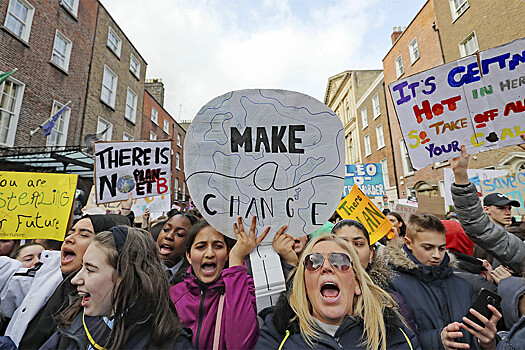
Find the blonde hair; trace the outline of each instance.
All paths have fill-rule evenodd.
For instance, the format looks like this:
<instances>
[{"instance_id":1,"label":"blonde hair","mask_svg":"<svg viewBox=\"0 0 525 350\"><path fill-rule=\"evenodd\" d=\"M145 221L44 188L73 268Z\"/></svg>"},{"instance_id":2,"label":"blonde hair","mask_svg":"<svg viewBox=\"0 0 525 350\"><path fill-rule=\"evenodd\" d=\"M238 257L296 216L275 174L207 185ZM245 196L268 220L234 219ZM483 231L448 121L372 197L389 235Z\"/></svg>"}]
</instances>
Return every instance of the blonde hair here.
<instances>
[{"instance_id":1,"label":"blonde hair","mask_svg":"<svg viewBox=\"0 0 525 350\"><path fill-rule=\"evenodd\" d=\"M353 306L353 316L357 316L363 319L364 323L364 328L362 338L362 344L366 346L367 350L373 350L377 349L386 350L386 329L383 317L383 312L385 308L392 308L399 319L403 320L397 310L397 305L390 295L372 282L369 276L359 262L359 259L353 248L346 241L331 234L323 234L310 242L305 249L294 272L293 287L289 297L290 305L296 315L291 321L298 320L302 336L310 347L314 347L314 342L320 337L319 328L315 322L311 313L312 307L306 291L304 262L306 256L312 252L313 248L317 243L325 241L332 241L345 250L349 255L353 262L353 268L356 280L360 287L361 291L361 295L354 295Z\"/></svg>"}]
</instances>

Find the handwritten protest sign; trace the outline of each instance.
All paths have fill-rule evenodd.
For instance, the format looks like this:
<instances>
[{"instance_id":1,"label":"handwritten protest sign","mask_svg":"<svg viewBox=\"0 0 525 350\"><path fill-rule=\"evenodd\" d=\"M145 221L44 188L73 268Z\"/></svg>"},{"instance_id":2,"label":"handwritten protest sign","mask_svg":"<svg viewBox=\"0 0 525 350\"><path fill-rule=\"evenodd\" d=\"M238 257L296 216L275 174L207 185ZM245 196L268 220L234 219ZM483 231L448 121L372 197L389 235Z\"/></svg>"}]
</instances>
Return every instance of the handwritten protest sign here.
<instances>
[{"instance_id":1,"label":"handwritten protest sign","mask_svg":"<svg viewBox=\"0 0 525 350\"><path fill-rule=\"evenodd\" d=\"M170 195L171 167L171 141L135 141L131 142L95 142L95 176L96 200L98 204L118 201L127 199L130 191L133 198L140 198L161 195Z\"/></svg>"},{"instance_id":2,"label":"handwritten protest sign","mask_svg":"<svg viewBox=\"0 0 525 350\"><path fill-rule=\"evenodd\" d=\"M509 171L505 170L497 170L475 169L467 169L468 175L470 181L474 182L477 176L482 182L484 180L507 175ZM451 168L444 168L444 189L445 205L454 205L450 189L453 182L454 184L454 176L453 172ZM480 185L477 191L481 190L481 183Z\"/></svg>"},{"instance_id":3,"label":"handwritten protest sign","mask_svg":"<svg viewBox=\"0 0 525 350\"><path fill-rule=\"evenodd\" d=\"M414 214L418 212L418 202L405 199L399 199L397 206L396 204L395 212L396 212L402 217L405 222L406 223L412 214Z\"/></svg>"},{"instance_id":4,"label":"handwritten protest sign","mask_svg":"<svg viewBox=\"0 0 525 350\"><path fill-rule=\"evenodd\" d=\"M346 197L342 199L338 207L337 211L343 219L351 219L356 220L363 224L367 230L370 236L370 243L372 244L376 242L388 233L392 229L393 225L359 188L354 183L354 185L350 192Z\"/></svg>"},{"instance_id":5,"label":"handwritten protest sign","mask_svg":"<svg viewBox=\"0 0 525 350\"><path fill-rule=\"evenodd\" d=\"M505 45L479 53L479 65L477 55L465 57L459 60L406 78L389 85L390 91L410 157L414 168L419 169L431 164L460 156L460 146L465 145L468 153L471 154L521 143L519 135L525 133L525 108L523 92L525 85L525 39L520 39Z\"/></svg>"},{"instance_id":6,"label":"handwritten protest sign","mask_svg":"<svg viewBox=\"0 0 525 350\"><path fill-rule=\"evenodd\" d=\"M367 163L365 164L358 164L346 165L345 183L343 197L349 193L355 183L367 197L372 197L385 196L385 190L381 163Z\"/></svg>"},{"instance_id":7,"label":"handwritten protest sign","mask_svg":"<svg viewBox=\"0 0 525 350\"><path fill-rule=\"evenodd\" d=\"M0 239L48 239L63 240L66 232L74 200L77 183L77 175L20 172L0 172Z\"/></svg>"},{"instance_id":8,"label":"handwritten protest sign","mask_svg":"<svg viewBox=\"0 0 525 350\"><path fill-rule=\"evenodd\" d=\"M491 193L501 193L512 199L517 200L522 205L519 207L514 209L521 215L525 214L525 172L523 171L512 175L505 176L489 179L482 180L481 183L483 194L485 196Z\"/></svg>"},{"instance_id":9,"label":"handwritten protest sign","mask_svg":"<svg viewBox=\"0 0 525 350\"><path fill-rule=\"evenodd\" d=\"M288 234L298 237L314 232L324 224L337 207L344 183L344 131L340 120L328 107L311 97L295 92L280 90L254 90L234 91L213 99L200 110L188 129L184 147L185 173L190 194L197 208L213 227L228 236L235 238L232 226L238 216L243 218L245 226L249 227L253 215L257 215L257 229L259 233L268 226L272 229L265 242L271 244L274 233L283 225L288 225Z\"/></svg>"},{"instance_id":10,"label":"handwritten protest sign","mask_svg":"<svg viewBox=\"0 0 525 350\"><path fill-rule=\"evenodd\" d=\"M140 219L141 222L141 218L146 208L148 208L150 212L150 219L154 220L163 214L167 213L171 209L170 198L168 195L160 195L162 196L147 197L135 199L133 200L132 209L135 215L135 217Z\"/></svg>"}]
</instances>

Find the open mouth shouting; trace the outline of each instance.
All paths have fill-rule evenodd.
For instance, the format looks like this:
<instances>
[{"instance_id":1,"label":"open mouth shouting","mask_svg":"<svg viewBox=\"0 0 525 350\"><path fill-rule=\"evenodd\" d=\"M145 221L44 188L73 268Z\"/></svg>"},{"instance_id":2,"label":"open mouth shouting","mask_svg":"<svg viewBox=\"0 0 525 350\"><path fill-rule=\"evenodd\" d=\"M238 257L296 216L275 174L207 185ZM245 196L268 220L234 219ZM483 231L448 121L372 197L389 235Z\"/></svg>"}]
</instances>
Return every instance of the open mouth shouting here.
<instances>
[{"instance_id":1,"label":"open mouth shouting","mask_svg":"<svg viewBox=\"0 0 525 350\"><path fill-rule=\"evenodd\" d=\"M79 291L78 290L78 295L82 298L81 305L83 307L85 307L89 301L91 297L90 293Z\"/></svg>"},{"instance_id":2,"label":"open mouth shouting","mask_svg":"<svg viewBox=\"0 0 525 350\"><path fill-rule=\"evenodd\" d=\"M164 243L159 246L159 253L164 256L168 256L173 252L174 248L173 246L166 243Z\"/></svg>"},{"instance_id":3,"label":"open mouth shouting","mask_svg":"<svg viewBox=\"0 0 525 350\"><path fill-rule=\"evenodd\" d=\"M61 256L61 264L64 265L68 264L75 260L75 259L77 255L76 254L71 248L67 247L62 247Z\"/></svg>"},{"instance_id":4,"label":"open mouth shouting","mask_svg":"<svg viewBox=\"0 0 525 350\"><path fill-rule=\"evenodd\" d=\"M214 276L215 273L217 268L217 264L214 262L206 262L201 265L201 272L203 276Z\"/></svg>"},{"instance_id":5,"label":"open mouth shouting","mask_svg":"<svg viewBox=\"0 0 525 350\"><path fill-rule=\"evenodd\" d=\"M340 293L340 289L337 283L332 281L328 281L323 283L320 289L320 293L323 301L327 303L335 303L339 299Z\"/></svg>"}]
</instances>

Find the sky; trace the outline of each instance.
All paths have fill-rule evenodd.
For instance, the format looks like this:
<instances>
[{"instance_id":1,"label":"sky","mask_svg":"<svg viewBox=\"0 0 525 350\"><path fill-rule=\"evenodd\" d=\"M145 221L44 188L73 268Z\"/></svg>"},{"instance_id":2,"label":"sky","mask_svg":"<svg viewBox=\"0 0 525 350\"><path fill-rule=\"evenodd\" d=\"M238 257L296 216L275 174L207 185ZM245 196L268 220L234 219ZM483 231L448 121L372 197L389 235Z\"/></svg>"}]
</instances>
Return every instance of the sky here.
<instances>
[{"instance_id":1,"label":"sky","mask_svg":"<svg viewBox=\"0 0 525 350\"><path fill-rule=\"evenodd\" d=\"M365 69L382 69L382 60L391 46L391 34L394 26L407 26L427 0L177 0L100 0L147 63L146 78L162 78L165 89L164 107L176 121L192 119L205 104L214 98L230 91L251 88L267 88L297 91L311 96L323 102L328 78L346 70Z\"/></svg>"}]
</instances>

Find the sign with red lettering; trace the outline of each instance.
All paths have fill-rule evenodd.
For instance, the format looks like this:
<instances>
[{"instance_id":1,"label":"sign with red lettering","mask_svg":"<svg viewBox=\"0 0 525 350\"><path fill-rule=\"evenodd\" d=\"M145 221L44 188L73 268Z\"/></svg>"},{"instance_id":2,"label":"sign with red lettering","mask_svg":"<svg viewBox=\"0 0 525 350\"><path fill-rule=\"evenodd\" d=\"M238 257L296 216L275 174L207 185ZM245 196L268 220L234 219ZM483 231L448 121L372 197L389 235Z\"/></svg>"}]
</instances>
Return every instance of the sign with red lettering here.
<instances>
[{"instance_id":1,"label":"sign with red lettering","mask_svg":"<svg viewBox=\"0 0 525 350\"><path fill-rule=\"evenodd\" d=\"M519 39L506 45L484 51L389 84L390 92L413 167L419 169L432 164L460 156L460 146L465 145L469 154L500 148L521 143L520 135L525 133L525 102L523 92L525 88L525 39Z\"/></svg>"},{"instance_id":2,"label":"sign with red lettering","mask_svg":"<svg viewBox=\"0 0 525 350\"><path fill-rule=\"evenodd\" d=\"M128 193L132 192L132 198L140 198L161 195L171 195L171 159L172 141L124 141L120 142L98 142L94 144L95 154L95 191L97 204L119 201L128 199Z\"/></svg>"}]
</instances>

